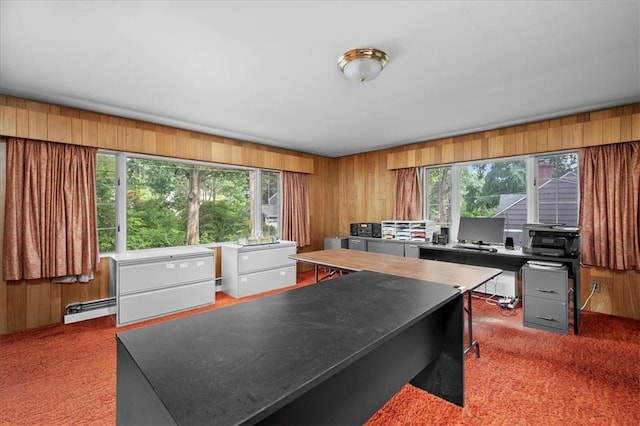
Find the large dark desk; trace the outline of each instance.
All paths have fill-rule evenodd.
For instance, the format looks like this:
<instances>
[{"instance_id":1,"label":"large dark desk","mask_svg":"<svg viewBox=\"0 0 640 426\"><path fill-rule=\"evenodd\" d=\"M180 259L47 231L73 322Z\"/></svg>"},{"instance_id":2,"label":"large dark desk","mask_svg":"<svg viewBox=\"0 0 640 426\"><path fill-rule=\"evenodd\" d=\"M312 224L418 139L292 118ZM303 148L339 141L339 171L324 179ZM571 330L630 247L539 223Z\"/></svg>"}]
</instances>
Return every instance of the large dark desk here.
<instances>
[{"instance_id":1,"label":"large dark desk","mask_svg":"<svg viewBox=\"0 0 640 426\"><path fill-rule=\"evenodd\" d=\"M435 260L481 266L498 268L519 273L522 266L526 264L528 260L537 260L555 262L566 264L569 270L569 275L573 280L573 310L574 316L573 320L574 334L579 334L580 324L580 263L578 258L560 258L545 256L541 256L523 253L521 250L508 250L500 247L497 252L476 251L471 249L457 248L453 247L453 244L446 245L440 245L424 244L419 247L420 255L421 259Z\"/></svg>"},{"instance_id":2,"label":"large dark desk","mask_svg":"<svg viewBox=\"0 0 640 426\"><path fill-rule=\"evenodd\" d=\"M215 310L117 334L117 424L233 425L238 424L362 424L405 384L409 382L460 406L464 403L463 323L463 300L460 291L450 286L362 270L318 285L308 286Z\"/></svg>"}]
</instances>

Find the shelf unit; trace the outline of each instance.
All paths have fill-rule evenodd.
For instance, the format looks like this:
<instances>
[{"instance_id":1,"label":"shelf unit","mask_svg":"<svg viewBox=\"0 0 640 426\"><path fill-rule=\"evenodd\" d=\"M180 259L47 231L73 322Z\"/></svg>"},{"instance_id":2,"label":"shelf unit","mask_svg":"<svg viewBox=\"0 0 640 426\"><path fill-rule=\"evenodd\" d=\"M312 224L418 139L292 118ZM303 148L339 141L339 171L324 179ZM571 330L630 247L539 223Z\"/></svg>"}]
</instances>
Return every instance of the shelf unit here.
<instances>
[{"instance_id":1,"label":"shelf unit","mask_svg":"<svg viewBox=\"0 0 640 426\"><path fill-rule=\"evenodd\" d=\"M431 242L433 234L435 231L435 225L433 221L426 221L422 220L418 221L404 221L388 220L381 222L382 232L382 239L387 239L403 241L426 242Z\"/></svg>"}]
</instances>

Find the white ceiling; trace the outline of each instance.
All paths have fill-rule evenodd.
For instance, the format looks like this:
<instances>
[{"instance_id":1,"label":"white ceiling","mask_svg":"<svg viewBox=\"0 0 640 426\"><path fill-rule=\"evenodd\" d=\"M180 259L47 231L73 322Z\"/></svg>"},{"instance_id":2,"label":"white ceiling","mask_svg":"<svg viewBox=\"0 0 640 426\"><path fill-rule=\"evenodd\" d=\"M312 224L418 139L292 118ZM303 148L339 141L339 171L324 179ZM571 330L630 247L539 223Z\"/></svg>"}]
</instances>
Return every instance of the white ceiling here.
<instances>
[{"instance_id":1,"label":"white ceiling","mask_svg":"<svg viewBox=\"0 0 640 426\"><path fill-rule=\"evenodd\" d=\"M640 101L640 0L622 1L116 1L0 1L0 93L153 122L333 157ZM382 49L391 57L388 66L376 80L360 84L347 80L336 66L338 56L358 46Z\"/></svg>"}]
</instances>

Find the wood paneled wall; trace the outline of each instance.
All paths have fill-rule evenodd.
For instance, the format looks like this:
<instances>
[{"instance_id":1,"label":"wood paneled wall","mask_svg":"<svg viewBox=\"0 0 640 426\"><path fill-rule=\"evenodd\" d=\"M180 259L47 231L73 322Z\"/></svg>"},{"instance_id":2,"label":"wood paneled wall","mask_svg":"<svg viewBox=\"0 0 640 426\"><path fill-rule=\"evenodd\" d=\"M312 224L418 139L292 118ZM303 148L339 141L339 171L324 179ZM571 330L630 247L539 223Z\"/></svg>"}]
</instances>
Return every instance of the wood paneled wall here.
<instances>
[{"instance_id":1,"label":"wood paneled wall","mask_svg":"<svg viewBox=\"0 0 640 426\"><path fill-rule=\"evenodd\" d=\"M600 292L594 292L592 297L586 305L584 310L603 313L621 317L637 319L640 320L640 271L617 271L604 268L586 267L581 267L581 288L582 304L584 304L591 293L591 283L594 279L600 283Z\"/></svg>"},{"instance_id":2,"label":"wood paneled wall","mask_svg":"<svg viewBox=\"0 0 640 426\"><path fill-rule=\"evenodd\" d=\"M312 195L310 202L313 244L305 250L322 249L326 223L333 223L332 217L327 217L326 212L332 215L338 210L332 191L333 186L324 182L331 177L332 159L314 155L164 126L12 97L0 95L0 137L19 137L46 141L98 147L104 149L243 166L300 172L309 174L309 188ZM61 322L64 317L66 304L93 300L108 297L108 259L102 259L102 269L90 283L54 284L48 279L14 282L0 281L0 334ZM4 215L4 199L6 167L5 145L0 143L0 161L2 177L0 184L0 215ZM220 269L218 255L217 268L218 277ZM4 228L0 225L0 240Z\"/></svg>"},{"instance_id":3,"label":"wood paneled wall","mask_svg":"<svg viewBox=\"0 0 640 426\"><path fill-rule=\"evenodd\" d=\"M303 248L305 251L322 250L324 243L324 237L338 235L339 231L338 225L336 219L339 208L339 203L335 196L335 189L337 186L337 175L336 164L333 158L317 158L315 164L316 173L308 175L310 213L311 235L312 242L311 246Z\"/></svg>"},{"instance_id":4,"label":"wood paneled wall","mask_svg":"<svg viewBox=\"0 0 640 426\"><path fill-rule=\"evenodd\" d=\"M392 218L394 195L391 169L421 165L431 165L551 151L640 139L640 104L626 106L456 137L418 143L395 148L337 158L329 158L162 126L85 111L0 95L0 135L21 137L93 146L107 149L204 161L309 173L312 245L299 250L308 251L323 249L324 236L348 236L350 222L376 222ZM60 322L67 303L91 300L108 296L108 267L104 258L101 271L93 282L85 284L52 284L48 280L14 283L0 282L0 334ZM582 293L584 302L590 291L590 277L598 278L603 284L602 292L593 296L587 309L640 320L640 272L615 272L598 268L583 268ZM0 218L4 211L4 178L0 186ZM0 164L4 167L4 150L0 156Z\"/></svg>"},{"instance_id":5,"label":"wood paneled wall","mask_svg":"<svg viewBox=\"0 0 640 426\"><path fill-rule=\"evenodd\" d=\"M288 150L273 148L253 143L184 130L70 108L63 107L6 96L0 96L0 135L71 144L97 147L103 149L228 164L307 173L313 173L314 161L315 156Z\"/></svg>"},{"instance_id":6,"label":"wood paneled wall","mask_svg":"<svg viewBox=\"0 0 640 426\"><path fill-rule=\"evenodd\" d=\"M444 164L494 158L506 157L580 148L584 147L640 140L640 103L625 106L527 124L443 139L417 144L408 145L389 151L387 158L390 169Z\"/></svg>"},{"instance_id":7,"label":"wood paneled wall","mask_svg":"<svg viewBox=\"0 0 640 426\"><path fill-rule=\"evenodd\" d=\"M640 140L640 104L629 105L505 128L407 145L395 148L344 157L336 159L339 184L336 197L339 201L338 234L348 235L350 222L375 222L392 219L393 193L392 169L428 165L435 165L539 153L607 144ZM613 271L602 268L583 268L581 270L581 295L583 304L591 292L591 277L605 282L601 292L594 295L585 309L629 318L640 319L640 271Z\"/></svg>"}]
</instances>

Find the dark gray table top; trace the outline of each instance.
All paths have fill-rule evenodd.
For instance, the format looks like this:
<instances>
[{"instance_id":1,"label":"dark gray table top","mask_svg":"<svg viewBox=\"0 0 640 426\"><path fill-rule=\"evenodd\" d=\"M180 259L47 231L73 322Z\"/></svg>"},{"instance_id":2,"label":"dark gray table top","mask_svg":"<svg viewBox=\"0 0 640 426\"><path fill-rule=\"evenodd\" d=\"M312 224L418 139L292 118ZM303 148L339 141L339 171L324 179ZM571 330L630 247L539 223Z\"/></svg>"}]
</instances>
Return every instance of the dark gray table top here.
<instances>
[{"instance_id":1,"label":"dark gray table top","mask_svg":"<svg viewBox=\"0 0 640 426\"><path fill-rule=\"evenodd\" d=\"M317 384L461 294L451 286L363 271L335 279L215 310L117 334L118 338L134 360L178 424L232 424L253 423L267 416Z\"/></svg>"}]
</instances>

